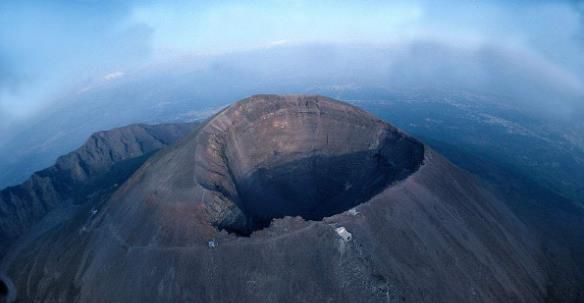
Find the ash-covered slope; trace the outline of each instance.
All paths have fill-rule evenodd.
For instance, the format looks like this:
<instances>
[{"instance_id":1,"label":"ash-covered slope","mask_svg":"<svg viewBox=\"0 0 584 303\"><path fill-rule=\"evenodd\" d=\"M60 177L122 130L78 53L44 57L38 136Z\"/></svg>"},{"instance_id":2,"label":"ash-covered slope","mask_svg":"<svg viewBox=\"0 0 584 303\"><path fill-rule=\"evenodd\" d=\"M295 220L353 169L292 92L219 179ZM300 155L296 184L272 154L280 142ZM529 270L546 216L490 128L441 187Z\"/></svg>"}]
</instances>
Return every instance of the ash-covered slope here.
<instances>
[{"instance_id":1,"label":"ash-covered slope","mask_svg":"<svg viewBox=\"0 0 584 303\"><path fill-rule=\"evenodd\" d=\"M153 156L104 203L94 206L96 213L83 212L39 237L19 254L1 265L14 282L21 300L39 302L510 302L544 302L546 278L538 264L537 243L500 200L471 176L455 167L439 155L391 126L350 105L319 96L287 96L259 95L239 102L216 115L178 144Z\"/></svg>"},{"instance_id":2,"label":"ash-covered slope","mask_svg":"<svg viewBox=\"0 0 584 303\"><path fill-rule=\"evenodd\" d=\"M59 206L84 203L110 192L113 188L127 179L147 158L151 153L175 142L193 129L196 124L186 124L134 125L96 133L89 138L79 149L59 158L54 166L35 173L27 181L20 185L6 188L0 192L0 257L12 240L16 239L47 214L51 210Z\"/></svg>"}]
</instances>

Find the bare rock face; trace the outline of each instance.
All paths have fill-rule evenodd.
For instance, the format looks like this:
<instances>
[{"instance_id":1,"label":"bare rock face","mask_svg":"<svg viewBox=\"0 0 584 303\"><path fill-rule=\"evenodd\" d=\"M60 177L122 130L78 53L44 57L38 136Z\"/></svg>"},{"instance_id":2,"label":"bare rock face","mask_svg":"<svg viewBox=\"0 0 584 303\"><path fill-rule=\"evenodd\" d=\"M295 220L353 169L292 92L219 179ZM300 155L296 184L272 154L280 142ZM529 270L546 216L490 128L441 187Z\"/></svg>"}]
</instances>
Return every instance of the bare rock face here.
<instances>
[{"instance_id":1,"label":"bare rock face","mask_svg":"<svg viewBox=\"0 0 584 303\"><path fill-rule=\"evenodd\" d=\"M404 178L417 169L423 160L423 145L357 108L322 97L301 97L255 96L236 105L219 114L203 128L197 138L195 173L198 182L220 200L228 200L238 208L227 213L215 215L214 224L220 228L247 235L254 230L267 226L272 219L288 216L299 216L311 220L318 220L345 211L372 198L392 183Z\"/></svg>"},{"instance_id":2,"label":"bare rock face","mask_svg":"<svg viewBox=\"0 0 584 303\"><path fill-rule=\"evenodd\" d=\"M35 302L545 302L546 298L546 276L539 264L538 243L495 195L472 176L460 170L421 143L357 108L325 97L259 95L240 101L214 116L179 143L152 156L105 202L91 207L95 212L82 211L27 243L17 245L23 253L3 260L0 266L13 280L21 300Z\"/></svg>"},{"instance_id":3,"label":"bare rock face","mask_svg":"<svg viewBox=\"0 0 584 303\"><path fill-rule=\"evenodd\" d=\"M56 207L72 204L82 204L111 192L117 185L122 183L154 152L166 146L175 142L193 129L197 124L163 124L154 126L138 124L97 133L91 136L84 145L75 151L59 158L54 166L33 174L30 179L20 185L6 188L0 192L0 257L12 241L25 233L49 212Z\"/></svg>"}]
</instances>

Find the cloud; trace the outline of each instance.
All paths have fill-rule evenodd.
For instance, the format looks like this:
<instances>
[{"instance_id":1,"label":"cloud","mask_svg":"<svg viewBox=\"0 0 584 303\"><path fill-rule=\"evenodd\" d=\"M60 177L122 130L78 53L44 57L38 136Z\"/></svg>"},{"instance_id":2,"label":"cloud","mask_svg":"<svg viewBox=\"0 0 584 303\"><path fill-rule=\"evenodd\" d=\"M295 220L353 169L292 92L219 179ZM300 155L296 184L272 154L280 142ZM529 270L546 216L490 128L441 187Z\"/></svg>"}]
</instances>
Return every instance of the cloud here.
<instances>
[{"instance_id":1,"label":"cloud","mask_svg":"<svg viewBox=\"0 0 584 303\"><path fill-rule=\"evenodd\" d=\"M408 1L306 1L263 1L243 2L230 0L216 1L166 1L78 0L32 1L6 0L0 2L0 103L10 115L31 113L45 107L67 89L78 91L80 87L88 87L90 82L114 71L131 69L153 60L153 55L163 56L179 53L221 53L305 43L327 43L364 44L386 47L394 45L405 46L427 41L453 49L472 51L491 49L505 49L512 53L525 54L542 72L555 74L556 78L577 87L584 77L584 49L583 2L578 0L556 1L547 0L531 1L467 1L463 0L433 1L426 0ZM479 78L490 66L471 66L472 78ZM543 74L540 79L551 79Z\"/></svg>"},{"instance_id":2,"label":"cloud","mask_svg":"<svg viewBox=\"0 0 584 303\"><path fill-rule=\"evenodd\" d=\"M104 80L109 81L119 78L123 77L125 74L124 72L120 71L116 71L106 74L103 78Z\"/></svg>"},{"instance_id":3,"label":"cloud","mask_svg":"<svg viewBox=\"0 0 584 303\"><path fill-rule=\"evenodd\" d=\"M19 84L23 79L16 72L12 62L8 56L2 53L2 51L0 48L0 95L14 92L18 89Z\"/></svg>"},{"instance_id":4,"label":"cloud","mask_svg":"<svg viewBox=\"0 0 584 303\"><path fill-rule=\"evenodd\" d=\"M382 45L411 43L417 41L434 41L466 49L479 48L485 45L521 50L540 55L574 73L584 73L584 56L582 39L575 39L583 28L581 20L582 2L578 0L554 1L548 0L526 1L473 1L459 0L435 1L420 0L408 1L313 1L299 0L294 2L270 1L240 3L236 1L193 2L185 1L155 2L135 7L131 19L153 27L153 48L166 54L169 50L204 53L231 52L263 47L277 41L289 41L295 44L308 43L361 43Z\"/></svg>"},{"instance_id":5,"label":"cloud","mask_svg":"<svg viewBox=\"0 0 584 303\"><path fill-rule=\"evenodd\" d=\"M271 47L276 46L280 46L285 45L290 43L290 41L285 39L281 39L279 40L275 40L270 42L269 45Z\"/></svg>"},{"instance_id":6,"label":"cloud","mask_svg":"<svg viewBox=\"0 0 584 303\"><path fill-rule=\"evenodd\" d=\"M122 1L23 1L9 0L0 2L0 104L12 115L21 115L40 109L60 93L109 70L120 68L142 62L150 56L152 29L144 24L127 22L134 3Z\"/></svg>"}]
</instances>

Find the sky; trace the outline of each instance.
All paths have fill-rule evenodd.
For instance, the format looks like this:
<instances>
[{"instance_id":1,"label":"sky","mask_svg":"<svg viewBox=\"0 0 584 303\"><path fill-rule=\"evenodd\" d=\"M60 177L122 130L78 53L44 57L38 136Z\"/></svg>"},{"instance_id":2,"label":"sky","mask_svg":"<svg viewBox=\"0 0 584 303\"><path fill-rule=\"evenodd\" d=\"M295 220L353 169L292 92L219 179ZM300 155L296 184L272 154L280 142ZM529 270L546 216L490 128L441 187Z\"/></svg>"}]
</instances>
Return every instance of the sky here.
<instances>
[{"instance_id":1,"label":"sky","mask_svg":"<svg viewBox=\"0 0 584 303\"><path fill-rule=\"evenodd\" d=\"M455 49L476 52L489 48L513 54L519 64L532 66L533 77L544 74L546 81L555 81L565 90L584 95L584 5L582 1L547 1L543 0L519 1L450 0L438 1L308 1L304 0L236 1L74 0L2 0L0 4L0 132L13 121L25 119L45 110L63 94L99 79L111 80L123 76L125 71L186 54L214 55L289 45L316 43L355 44L377 47L399 47L425 41Z\"/></svg>"}]
</instances>

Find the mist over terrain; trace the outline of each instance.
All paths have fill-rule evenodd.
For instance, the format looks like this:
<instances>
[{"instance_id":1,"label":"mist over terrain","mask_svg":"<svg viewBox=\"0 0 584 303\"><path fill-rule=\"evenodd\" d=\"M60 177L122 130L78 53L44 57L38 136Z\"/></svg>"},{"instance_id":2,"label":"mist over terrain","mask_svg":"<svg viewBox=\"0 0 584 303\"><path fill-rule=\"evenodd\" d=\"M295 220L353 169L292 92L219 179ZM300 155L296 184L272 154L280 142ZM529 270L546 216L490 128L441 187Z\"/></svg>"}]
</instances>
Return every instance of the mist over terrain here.
<instances>
[{"instance_id":1,"label":"mist over terrain","mask_svg":"<svg viewBox=\"0 0 584 303\"><path fill-rule=\"evenodd\" d=\"M583 164L584 145L581 138L582 94L577 82L561 81L561 71L547 64L504 49L485 46L477 49L462 49L435 42L426 41L394 46L376 47L370 45L321 43L273 46L266 48L215 55L184 55L139 68L112 73L65 94L34 118L15 123L11 132L6 132L0 150L3 159L0 177L4 185L19 183L34 171L48 166L60 155L79 146L90 134L98 130L142 122L153 123L197 120L208 116L233 101L258 92L271 93L298 93L321 94L354 102L366 107L385 102L401 102L404 110L418 103L422 106L428 102L455 105L481 124L501 128L501 135L510 136L505 142L519 142L511 136L519 134L541 142L540 146L550 146L537 161L529 156L520 166L564 173L578 170ZM423 117L403 115L396 116L386 109L380 113L410 132L420 132L413 125L419 125L421 121L441 121L444 126L454 123L450 119L463 119L459 113L444 120L442 109L426 112ZM451 129L436 135L459 138L464 130L470 132L469 139L474 130L469 125L458 130ZM559 155L558 150L572 160L562 164L550 155ZM522 153L511 150L502 152L523 159ZM582 185L574 180L573 190L580 193ZM516 143L518 149L525 143ZM402 117L412 117L407 122Z\"/></svg>"},{"instance_id":2,"label":"mist over terrain","mask_svg":"<svg viewBox=\"0 0 584 303\"><path fill-rule=\"evenodd\" d=\"M292 3L277 1L253 2L245 5L234 1L95 1L33 1L3 1L0 6L0 112L14 119L24 120L39 115L56 101L78 89L105 78L117 75L175 57L196 54L213 55L253 50L288 44L297 45L322 43L371 45L375 48L397 49L402 53L379 62L384 72L392 74L394 79L413 78L401 84L440 85L453 82L465 88L472 88L490 83L489 75L496 69L508 77L528 77L536 82L517 83L514 88L524 93L517 98L541 97L548 100L551 95L529 94L530 89L542 82L559 90L566 90L567 96L558 96L548 103L563 104L582 94L584 66L583 46L582 5L580 1L370 1L366 3L347 1L340 4L333 1L312 2L299 0ZM434 44L440 47L431 57L417 58L421 43L431 49ZM512 84L501 81L488 89L504 90ZM306 61L301 58L283 64L314 60L314 54L304 54ZM355 75L357 80L372 79L377 75ZM260 72L281 67L264 64ZM347 64L340 56L336 63ZM501 61L495 58L500 55L508 59ZM471 61L461 65L459 59ZM532 100L531 105L542 101Z\"/></svg>"}]
</instances>

